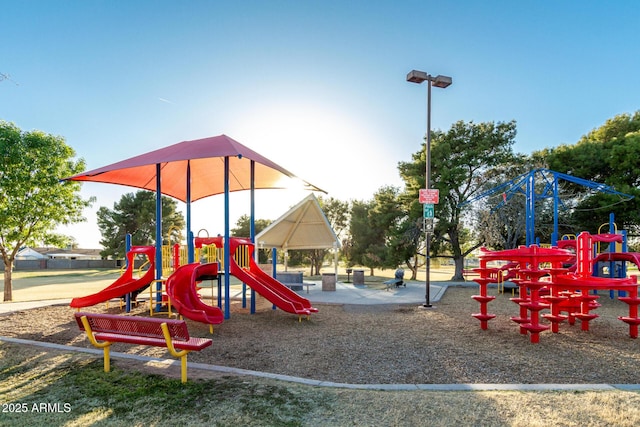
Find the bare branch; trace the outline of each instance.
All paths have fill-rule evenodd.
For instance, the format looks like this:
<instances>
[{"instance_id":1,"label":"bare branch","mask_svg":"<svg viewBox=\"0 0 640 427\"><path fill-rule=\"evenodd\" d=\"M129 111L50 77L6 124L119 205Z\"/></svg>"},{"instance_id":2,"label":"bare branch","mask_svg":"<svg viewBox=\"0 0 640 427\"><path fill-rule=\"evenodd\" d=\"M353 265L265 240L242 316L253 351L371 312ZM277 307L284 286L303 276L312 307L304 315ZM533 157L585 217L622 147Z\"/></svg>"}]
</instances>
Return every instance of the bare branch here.
<instances>
[{"instance_id":1,"label":"bare branch","mask_svg":"<svg viewBox=\"0 0 640 427\"><path fill-rule=\"evenodd\" d=\"M0 71L0 82L4 80L7 80L12 82L17 86L19 86L19 83L12 79L9 74L1 73Z\"/></svg>"}]
</instances>

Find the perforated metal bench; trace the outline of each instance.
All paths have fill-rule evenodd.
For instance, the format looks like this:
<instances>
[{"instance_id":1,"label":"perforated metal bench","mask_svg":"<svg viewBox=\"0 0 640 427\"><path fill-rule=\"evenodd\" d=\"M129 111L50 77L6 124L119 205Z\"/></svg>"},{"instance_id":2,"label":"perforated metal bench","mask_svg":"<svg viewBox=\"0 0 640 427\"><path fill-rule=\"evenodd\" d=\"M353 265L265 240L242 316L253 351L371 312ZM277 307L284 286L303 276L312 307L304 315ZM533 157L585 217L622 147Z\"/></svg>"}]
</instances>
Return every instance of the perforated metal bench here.
<instances>
[{"instance_id":1,"label":"perforated metal bench","mask_svg":"<svg viewBox=\"0 0 640 427\"><path fill-rule=\"evenodd\" d=\"M399 268L395 271L394 278L383 282L386 286L385 290L388 290L393 287L398 288L402 286L406 287L406 282L404 282L404 270L401 268Z\"/></svg>"},{"instance_id":2,"label":"perforated metal bench","mask_svg":"<svg viewBox=\"0 0 640 427\"><path fill-rule=\"evenodd\" d=\"M306 286L306 292L308 295L310 286L315 286L315 283L305 282L303 280L303 272L277 272L275 278L281 283L289 288L294 291L302 291L304 286Z\"/></svg>"},{"instance_id":3,"label":"perforated metal bench","mask_svg":"<svg viewBox=\"0 0 640 427\"><path fill-rule=\"evenodd\" d=\"M156 319L152 318L79 312L74 316L80 329L86 332L91 344L98 348L102 348L104 355L104 372L110 372L110 347L112 343L118 342L132 344L166 347L172 356L181 359L181 378L183 383L187 381L187 354L191 351L199 351L211 345L213 340L205 338L190 337L185 321L179 320Z\"/></svg>"},{"instance_id":4,"label":"perforated metal bench","mask_svg":"<svg viewBox=\"0 0 640 427\"><path fill-rule=\"evenodd\" d=\"M392 288L398 288L402 286L406 287L406 283L401 279L389 279L391 280L384 281L383 284L385 284L385 290L388 290Z\"/></svg>"}]
</instances>

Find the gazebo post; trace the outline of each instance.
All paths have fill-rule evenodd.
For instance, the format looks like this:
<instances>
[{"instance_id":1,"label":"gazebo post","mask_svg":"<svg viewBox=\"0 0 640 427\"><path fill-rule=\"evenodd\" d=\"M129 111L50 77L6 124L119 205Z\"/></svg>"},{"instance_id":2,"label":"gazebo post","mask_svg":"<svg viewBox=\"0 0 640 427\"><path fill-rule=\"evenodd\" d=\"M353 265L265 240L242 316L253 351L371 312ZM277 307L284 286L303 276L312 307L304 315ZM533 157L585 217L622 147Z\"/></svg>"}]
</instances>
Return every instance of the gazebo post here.
<instances>
[{"instance_id":1,"label":"gazebo post","mask_svg":"<svg viewBox=\"0 0 640 427\"><path fill-rule=\"evenodd\" d=\"M335 275L335 279L337 283L338 280L338 255L337 242L334 242L333 245L334 257Z\"/></svg>"}]
</instances>

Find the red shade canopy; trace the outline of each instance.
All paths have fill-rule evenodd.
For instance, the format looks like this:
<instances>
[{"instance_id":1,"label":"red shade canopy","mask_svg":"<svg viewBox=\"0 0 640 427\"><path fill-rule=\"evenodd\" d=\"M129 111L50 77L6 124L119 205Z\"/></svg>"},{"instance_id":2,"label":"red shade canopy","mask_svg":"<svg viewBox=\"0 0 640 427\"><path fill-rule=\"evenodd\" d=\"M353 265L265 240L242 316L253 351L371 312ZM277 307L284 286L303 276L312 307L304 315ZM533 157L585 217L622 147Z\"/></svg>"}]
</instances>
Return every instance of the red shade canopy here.
<instances>
[{"instance_id":1,"label":"red shade canopy","mask_svg":"<svg viewBox=\"0 0 640 427\"><path fill-rule=\"evenodd\" d=\"M131 186L156 192L156 165L160 164L161 186L162 193L182 201L187 202L187 166L190 165L191 177L191 201L195 201L209 196L224 193L224 158L229 156L229 192L251 189L251 160L255 161L255 189L284 188L287 180L283 178L296 179L295 175L254 151L225 135L220 135L214 137L182 142L67 178L64 180L101 182ZM302 180L305 187L311 190L324 191Z\"/></svg>"}]
</instances>

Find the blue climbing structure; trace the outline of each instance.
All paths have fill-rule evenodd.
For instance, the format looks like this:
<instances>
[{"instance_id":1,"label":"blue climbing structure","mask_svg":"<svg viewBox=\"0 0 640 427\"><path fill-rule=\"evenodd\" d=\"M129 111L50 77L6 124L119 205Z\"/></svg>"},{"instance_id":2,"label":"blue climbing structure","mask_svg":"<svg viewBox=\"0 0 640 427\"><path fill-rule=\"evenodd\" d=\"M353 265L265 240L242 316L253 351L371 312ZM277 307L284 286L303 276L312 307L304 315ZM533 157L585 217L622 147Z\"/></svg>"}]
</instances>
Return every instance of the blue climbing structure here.
<instances>
[{"instance_id":1,"label":"blue climbing structure","mask_svg":"<svg viewBox=\"0 0 640 427\"><path fill-rule=\"evenodd\" d=\"M460 205L463 206L496 194L503 194L503 199L494 209L495 211L505 205L509 200L517 194L523 194L526 198L526 246L536 243L535 230L535 210L536 202L543 199L553 198L554 225L550 243L555 246L559 238L558 225L558 217L559 207L564 205L559 196L559 181L564 180L600 192L617 195L628 200L632 199L634 196L616 191L613 187L544 168L539 168L530 171L469 199Z\"/></svg>"}]
</instances>

